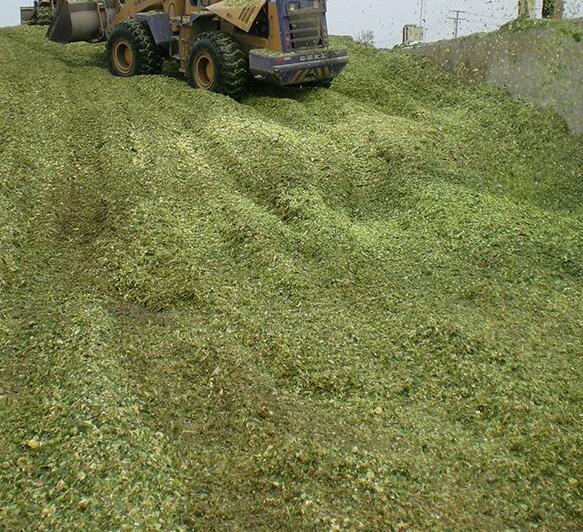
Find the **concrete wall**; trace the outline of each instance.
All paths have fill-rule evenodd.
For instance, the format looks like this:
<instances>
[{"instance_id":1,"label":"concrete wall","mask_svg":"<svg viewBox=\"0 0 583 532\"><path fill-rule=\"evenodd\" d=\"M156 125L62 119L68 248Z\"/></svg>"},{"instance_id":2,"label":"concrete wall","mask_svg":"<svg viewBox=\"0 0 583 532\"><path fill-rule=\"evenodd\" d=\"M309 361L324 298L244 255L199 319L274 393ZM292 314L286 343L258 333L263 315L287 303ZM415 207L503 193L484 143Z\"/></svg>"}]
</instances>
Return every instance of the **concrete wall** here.
<instances>
[{"instance_id":1,"label":"concrete wall","mask_svg":"<svg viewBox=\"0 0 583 532\"><path fill-rule=\"evenodd\" d=\"M458 74L467 79L486 81L506 88L510 93L538 106L550 108L564 117L571 130L578 134L583 134L583 19L564 21L536 21L517 22L494 33L480 34L453 40L421 45L408 50L412 52L432 57L439 65Z\"/></svg>"}]
</instances>

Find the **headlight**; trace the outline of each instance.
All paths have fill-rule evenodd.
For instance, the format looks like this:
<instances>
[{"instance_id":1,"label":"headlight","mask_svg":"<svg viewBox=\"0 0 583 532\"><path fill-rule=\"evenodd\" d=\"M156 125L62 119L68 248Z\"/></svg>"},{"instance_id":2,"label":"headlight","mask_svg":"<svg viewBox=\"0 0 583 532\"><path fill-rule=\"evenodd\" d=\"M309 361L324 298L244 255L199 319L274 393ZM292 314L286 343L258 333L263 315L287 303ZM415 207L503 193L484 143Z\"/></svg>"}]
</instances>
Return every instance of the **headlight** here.
<instances>
[{"instance_id":1,"label":"headlight","mask_svg":"<svg viewBox=\"0 0 583 532\"><path fill-rule=\"evenodd\" d=\"M298 2L290 2L287 7L288 12L291 12L300 9L300 3Z\"/></svg>"}]
</instances>

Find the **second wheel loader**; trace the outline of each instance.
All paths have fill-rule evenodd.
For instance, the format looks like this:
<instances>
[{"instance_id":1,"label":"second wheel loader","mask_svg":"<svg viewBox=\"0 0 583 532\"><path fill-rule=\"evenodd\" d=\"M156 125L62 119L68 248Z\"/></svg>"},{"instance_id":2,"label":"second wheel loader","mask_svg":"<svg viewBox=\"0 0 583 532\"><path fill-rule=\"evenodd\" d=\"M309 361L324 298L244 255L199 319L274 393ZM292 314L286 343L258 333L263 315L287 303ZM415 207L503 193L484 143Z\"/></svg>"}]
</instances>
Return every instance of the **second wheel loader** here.
<instances>
[{"instance_id":1,"label":"second wheel loader","mask_svg":"<svg viewBox=\"0 0 583 532\"><path fill-rule=\"evenodd\" d=\"M109 69L115 76L126 76L161 73L164 59L175 59L192 87L221 93L238 100L244 92L249 78L253 77L281 85L313 84L326 86L348 63L348 51L344 48L336 48L329 45L326 17L326 0L60 0L47 34L48 38L60 43L106 40Z\"/></svg>"}]
</instances>

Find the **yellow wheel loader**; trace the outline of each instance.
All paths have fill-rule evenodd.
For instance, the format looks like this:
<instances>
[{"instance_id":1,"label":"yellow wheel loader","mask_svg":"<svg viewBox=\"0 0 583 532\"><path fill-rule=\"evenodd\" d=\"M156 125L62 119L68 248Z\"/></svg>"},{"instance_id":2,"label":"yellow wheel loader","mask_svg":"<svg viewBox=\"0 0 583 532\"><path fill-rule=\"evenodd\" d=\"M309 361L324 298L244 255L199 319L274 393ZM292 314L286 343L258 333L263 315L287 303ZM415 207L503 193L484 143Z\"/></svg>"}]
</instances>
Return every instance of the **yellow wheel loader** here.
<instances>
[{"instance_id":1,"label":"yellow wheel loader","mask_svg":"<svg viewBox=\"0 0 583 532\"><path fill-rule=\"evenodd\" d=\"M176 60L192 87L225 94L237 100L242 96L251 77L282 85L299 85L306 84L327 86L348 63L348 50L329 46L326 16L326 0L60 0L47 34L48 39L62 43L106 40L109 69L114 76L127 76L161 73L164 59Z\"/></svg>"}]
</instances>

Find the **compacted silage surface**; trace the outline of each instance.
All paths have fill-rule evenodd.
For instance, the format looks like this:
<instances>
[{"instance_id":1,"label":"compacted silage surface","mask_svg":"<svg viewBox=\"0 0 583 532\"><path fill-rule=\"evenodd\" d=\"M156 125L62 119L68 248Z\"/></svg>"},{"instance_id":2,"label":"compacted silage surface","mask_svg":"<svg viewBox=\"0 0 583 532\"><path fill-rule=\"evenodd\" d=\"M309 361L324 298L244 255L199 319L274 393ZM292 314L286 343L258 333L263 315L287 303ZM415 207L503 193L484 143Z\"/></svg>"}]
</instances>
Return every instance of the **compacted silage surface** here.
<instances>
[{"instance_id":1,"label":"compacted silage surface","mask_svg":"<svg viewBox=\"0 0 583 532\"><path fill-rule=\"evenodd\" d=\"M583 141L569 135L561 119L513 100L498 89L461 83L418 58L351 45L352 63L330 90L284 91L259 87L241 103L192 89L173 75L118 80L107 74L102 45L78 44L65 47L43 41L41 28L0 30L0 529L263 529L582 528Z\"/></svg>"}]
</instances>

